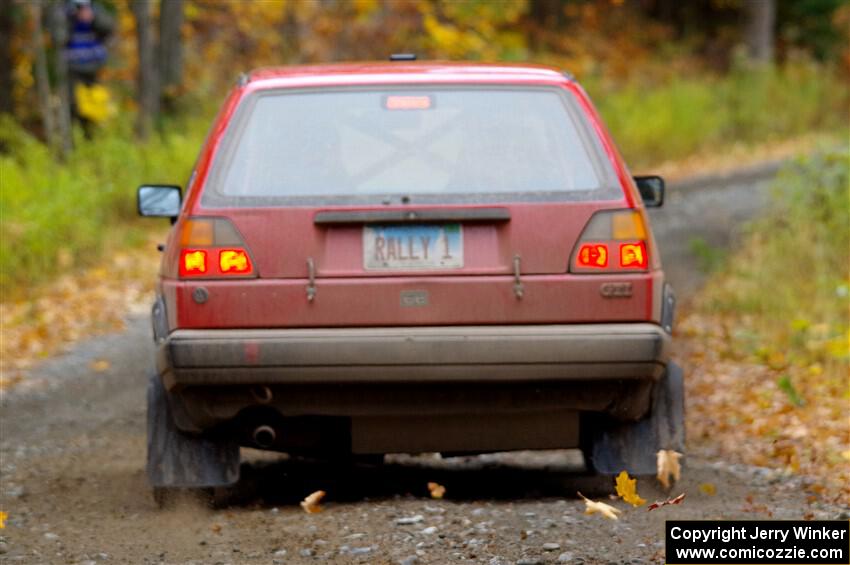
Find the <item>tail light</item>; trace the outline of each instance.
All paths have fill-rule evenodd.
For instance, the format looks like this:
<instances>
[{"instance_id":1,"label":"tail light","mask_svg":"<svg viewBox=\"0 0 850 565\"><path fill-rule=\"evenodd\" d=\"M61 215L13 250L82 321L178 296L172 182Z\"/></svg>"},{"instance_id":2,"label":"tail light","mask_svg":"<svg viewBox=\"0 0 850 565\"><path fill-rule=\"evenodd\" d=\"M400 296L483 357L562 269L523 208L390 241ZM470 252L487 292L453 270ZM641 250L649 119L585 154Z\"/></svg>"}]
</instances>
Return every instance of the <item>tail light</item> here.
<instances>
[{"instance_id":1,"label":"tail light","mask_svg":"<svg viewBox=\"0 0 850 565\"><path fill-rule=\"evenodd\" d=\"M211 278L256 277L250 253L239 234L230 222L223 218L191 218L183 222L179 236L180 250L178 261L178 271L180 278Z\"/></svg>"},{"instance_id":2,"label":"tail light","mask_svg":"<svg viewBox=\"0 0 850 565\"><path fill-rule=\"evenodd\" d=\"M206 275L208 271L208 251L203 249L182 249L180 255L179 271L181 277L200 276Z\"/></svg>"},{"instance_id":3,"label":"tail light","mask_svg":"<svg viewBox=\"0 0 850 565\"><path fill-rule=\"evenodd\" d=\"M252 266L246 251L243 249L223 249L218 251L219 263L219 269L224 274L247 274L251 272Z\"/></svg>"},{"instance_id":4,"label":"tail light","mask_svg":"<svg viewBox=\"0 0 850 565\"><path fill-rule=\"evenodd\" d=\"M593 215L578 241L570 263L570 271L581 273L601 273L631 271L647 271L650 264L647 232L642 213L636 210L616 210L599 212Z\"/></svg>"}]
</instances>

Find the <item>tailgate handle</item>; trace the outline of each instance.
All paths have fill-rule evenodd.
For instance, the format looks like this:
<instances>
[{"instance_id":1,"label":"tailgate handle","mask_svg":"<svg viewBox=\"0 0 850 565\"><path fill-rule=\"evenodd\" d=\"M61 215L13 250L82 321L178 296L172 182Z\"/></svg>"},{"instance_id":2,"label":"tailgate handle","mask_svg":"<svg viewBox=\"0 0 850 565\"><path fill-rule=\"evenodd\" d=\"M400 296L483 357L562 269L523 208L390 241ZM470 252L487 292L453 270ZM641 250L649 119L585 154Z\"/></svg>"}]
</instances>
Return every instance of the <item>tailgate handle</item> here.
<instances>
[{"instance_id":1,"label":"tailgate handle","mask_svg":"<svg viewBox=\"0 0 850 565\"><path fill-rule=\"evenodd\" d=\"M434 209L389 210L356 210L334 211L319 211L314 218L314 223L320 225L378 223L438 222L447 221L478 222L498 222L509 221L511 217L510 212L507 208L494 207L490 208Z\"/></svg>"},{"instance_id":2,"label":"tailgate handle","mask_svg":"<svg viewBox=\"0 0 850 565\"><path fill-rule=\"evenodd\" d=\"M317 293L315 281L315 265L314 261L312 257L307 259L308 277L308 284L306 289L306 293L308 302L313 302Z\"/></svg>"},{"instance_id":3,"label":"tailgate handle","mask_svg":"<svg viewBox=\"0 0 850 565\"><path fill-rule=\"evenodd\" d=\"M521 279L521 258L519 254L516 254L513 258L514 282L513 289L515 296L518 300L522 299L524 295L524 285Z\"/></svg>"}]
</instances>

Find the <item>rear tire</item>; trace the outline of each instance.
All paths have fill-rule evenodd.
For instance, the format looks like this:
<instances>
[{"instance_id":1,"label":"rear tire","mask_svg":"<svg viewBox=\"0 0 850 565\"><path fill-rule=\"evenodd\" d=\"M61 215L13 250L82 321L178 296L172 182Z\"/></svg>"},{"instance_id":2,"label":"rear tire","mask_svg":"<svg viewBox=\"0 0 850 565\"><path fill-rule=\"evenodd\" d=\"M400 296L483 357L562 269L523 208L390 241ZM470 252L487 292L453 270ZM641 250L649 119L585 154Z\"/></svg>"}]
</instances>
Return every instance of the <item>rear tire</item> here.
<instances>
[{"instance_id":1,"label":"rear tire","mask_svg":"<svg viewBox=\"0 0 850 565\"><path fill-rule=\"evenodd\" d=\"M239 444L231 437L196 436L184 433L178 429L174 423L168 396L158 375L152 373L149 377L147 396L147 474L152 487L154 500L159 507L166 507L172 504L181 489L219 489L236 483L239 479Z\"/></svg>"},{"instance_id":2,"label":"rear tire","mask_svg":"<svg viewBox=\"0 0 850 565\"><path fill-rule=\"evenodd\" d=\"M176 489L164 487L152 487L152 495L157 508L161 509L165 509L173 507L175 503L177 495Z\"/></svg>"},{"instance_id":3,"label":"rear tire","mask_svg":"<svg viewBox=\"0 0 850 565\"><path fill-rule=\"evenodd\" d=\"M232 498L229 489L225 487L219 487L188 489L184 488L160 487L152 487L152 493L153 499L158 509L171 509L175 507L180 499L187 500L193 500L201 503L214 509L223 508L228 505Z\"/></svg>"},{"instance_id":4,"label":"rear tire","mask_svg":"<svg viewBox=\"0 0 850 565\"><path fill-rule=\"evenodd\" d=\"M685 453L684 396L683 372L679 366L670 361L664 374L653 387L650 413L644 418L636 422L624 423L602 418L588 418L582 422L582 448L587 469L598 474L614 475L624 470L633 475L655 475L657 451L664 449Z\"/></svg>"},{"instance_id":5,"label":"rear tire","mask_svg":"<svg viewBox=\"0 0 850 565\"><path fill-rule=\"evenodd\" d=\"M358 465L378 467L383 465L385 461L385 454L355 454L350 456L350 462L354 465Z\"/></svg>"}]
</instances>

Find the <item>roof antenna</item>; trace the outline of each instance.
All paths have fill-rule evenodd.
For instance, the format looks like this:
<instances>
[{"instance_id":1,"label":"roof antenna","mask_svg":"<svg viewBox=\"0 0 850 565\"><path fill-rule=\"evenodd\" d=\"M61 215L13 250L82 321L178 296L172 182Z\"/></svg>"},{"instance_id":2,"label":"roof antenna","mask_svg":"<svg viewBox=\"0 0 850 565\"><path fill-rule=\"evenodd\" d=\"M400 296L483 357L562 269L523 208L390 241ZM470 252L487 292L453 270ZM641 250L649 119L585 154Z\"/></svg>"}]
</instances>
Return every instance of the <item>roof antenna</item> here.
<instances>
[{"instance_id":1,"label":"roof antenna","mask_svg":"<svg viewBox=\"0 0 850 565\"><path fill-rule=\"evenodd\" d=\"M394 62L403 61L413 61L417 60L416 54L412 53L395 53L390 55L389 60Z\"/></svg>"}]
</instances>

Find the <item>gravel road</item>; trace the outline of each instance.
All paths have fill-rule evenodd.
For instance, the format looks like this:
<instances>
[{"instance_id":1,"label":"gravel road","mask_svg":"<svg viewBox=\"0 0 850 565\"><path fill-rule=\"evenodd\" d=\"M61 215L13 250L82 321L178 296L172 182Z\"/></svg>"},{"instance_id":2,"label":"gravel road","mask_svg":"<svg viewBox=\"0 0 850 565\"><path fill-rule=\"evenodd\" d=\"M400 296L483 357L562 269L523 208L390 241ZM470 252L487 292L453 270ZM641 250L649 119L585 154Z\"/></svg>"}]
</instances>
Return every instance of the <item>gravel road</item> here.
<instances>
[{"instance_id":1,"label":"gravel road","mask_svg":"<svg viewBox=\"0 0 850 565\"><path fill-rule=\"evenodd\" d=\"M583 514L584 505L575 492L606 499L613 482L583 475L581 456L573 451L504 454L456 459L392 456L384 466L334 466L326 463L296 460L245 450L243 481L230 494L230 506L215 511L193 500L181 500L173 510L156 510L143 473L145 444L144 425L145 372L153 356L146 314L132 313L126 331L80 344L71 353L42 363L16 390L4 393L0 406L0 507L9 514L5 529L0 530L0 562L17 563L423 563L628 563L663 562L663 531L665 519L774 518L836 518L843 509L808 503L799 480L771 470L731 465L692 454L687 458L682 479L669 493L661 491L653 480L639 480L639 493L651 501L686 492L684 503L649 512L612 502L624 511L618 522ZM671 188L666 206L651 215L666 267L682 299L693 295L701 280L688 243L697 235L713 245L728 245L739 222L755 213L763 201L766 181L775 168L768 167L745 175L691 181ZM320 514L305 514L296 502L319 488L329 492ZM447 487L446 499L433 501L425 488L430 480ZM98 374L88 368L94 359L108 359L111 368ZM708 482L716 488L715 496L702 492Z\"/></svg>"}]
</instances>

